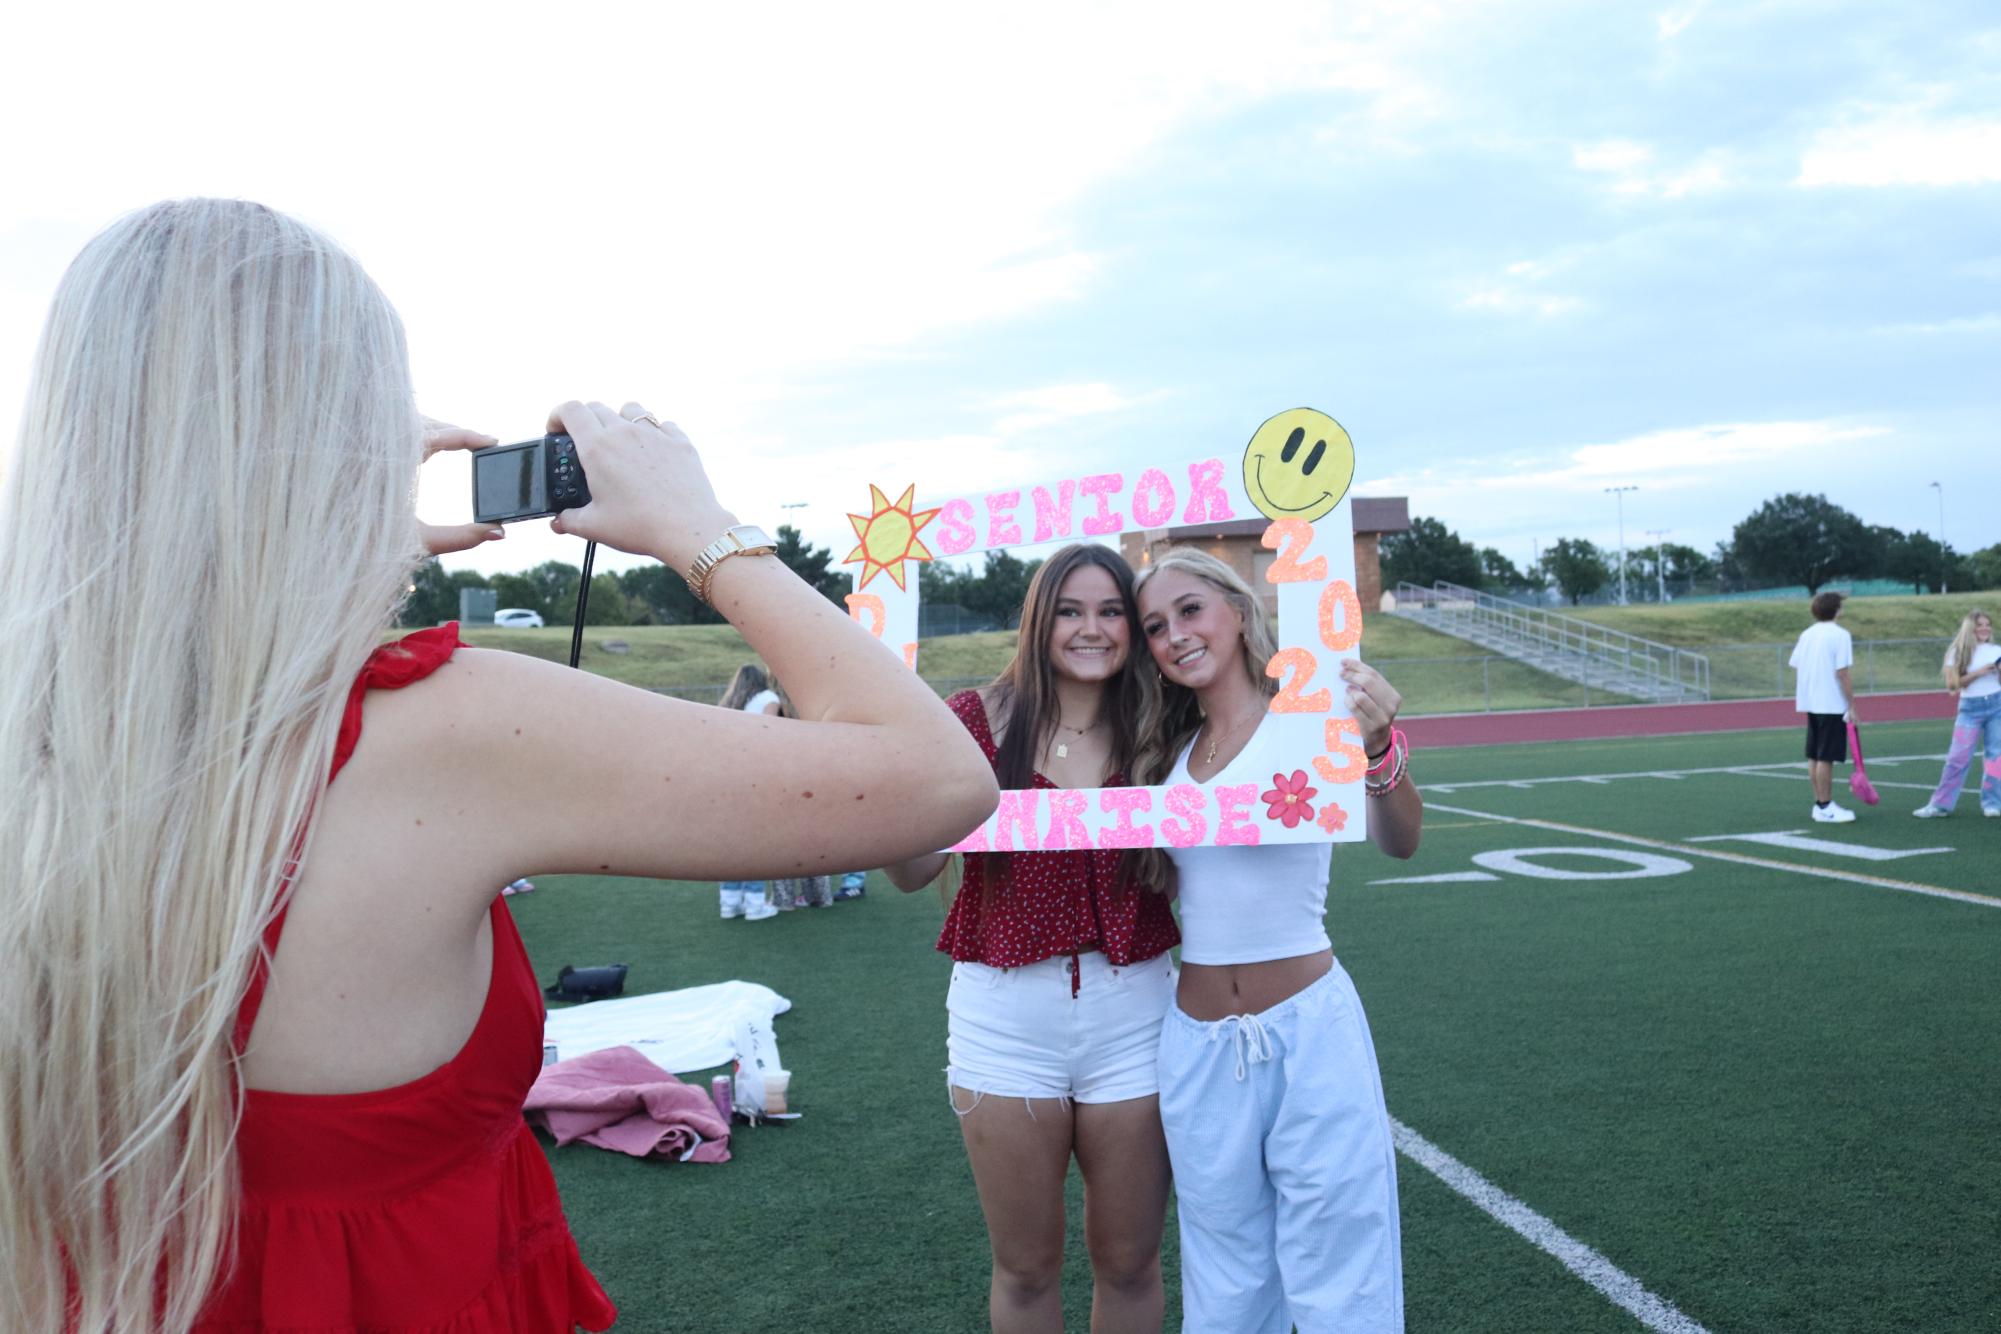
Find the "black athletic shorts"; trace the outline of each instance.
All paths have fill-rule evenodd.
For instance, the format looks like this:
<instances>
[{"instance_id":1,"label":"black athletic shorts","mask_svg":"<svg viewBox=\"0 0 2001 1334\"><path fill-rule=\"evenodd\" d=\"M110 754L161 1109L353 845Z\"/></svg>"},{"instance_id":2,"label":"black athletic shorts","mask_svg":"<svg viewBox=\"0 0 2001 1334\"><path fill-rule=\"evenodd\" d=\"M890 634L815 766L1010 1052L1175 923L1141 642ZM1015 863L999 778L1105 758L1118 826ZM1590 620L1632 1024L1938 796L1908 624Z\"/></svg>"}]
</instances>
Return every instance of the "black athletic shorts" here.
<instances>
[{"instance_id":1,"label":"black athletic shorts","mask_svg":"<svg viewBox=\"0 0 2001 1334\"><path fill-rule=\"evenodd\" d=\"M1805 755L1808 760L1840 764L1848 760L1845 714L1808 713Z\"/></svg>"}]
</instances>

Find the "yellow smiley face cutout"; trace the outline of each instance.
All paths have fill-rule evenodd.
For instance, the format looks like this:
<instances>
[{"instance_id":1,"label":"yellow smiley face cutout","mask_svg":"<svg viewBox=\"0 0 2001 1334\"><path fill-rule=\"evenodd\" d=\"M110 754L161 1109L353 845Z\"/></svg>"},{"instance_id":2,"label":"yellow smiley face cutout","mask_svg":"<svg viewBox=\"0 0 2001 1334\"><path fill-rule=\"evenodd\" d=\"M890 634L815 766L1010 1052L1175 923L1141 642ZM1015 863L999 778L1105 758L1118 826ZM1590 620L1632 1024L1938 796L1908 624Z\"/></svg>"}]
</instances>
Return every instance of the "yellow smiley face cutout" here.
<instances>
[{"instance_id":1,"label":"yellow smiley face cutout","mask_svg":"<svg viewBox=\"0 0 2001 1334\"><path fill-rule=\"evenodd\" d=\"M1244 454L1244 488L1253 505L1269 519L1299 518L1313 523L1331 512L1348 492L1354 475L1354 448L1348 433L1332 417L1311 408L1295 408L1270 417L1253 435Z\"/></svg>"}]
</instances>

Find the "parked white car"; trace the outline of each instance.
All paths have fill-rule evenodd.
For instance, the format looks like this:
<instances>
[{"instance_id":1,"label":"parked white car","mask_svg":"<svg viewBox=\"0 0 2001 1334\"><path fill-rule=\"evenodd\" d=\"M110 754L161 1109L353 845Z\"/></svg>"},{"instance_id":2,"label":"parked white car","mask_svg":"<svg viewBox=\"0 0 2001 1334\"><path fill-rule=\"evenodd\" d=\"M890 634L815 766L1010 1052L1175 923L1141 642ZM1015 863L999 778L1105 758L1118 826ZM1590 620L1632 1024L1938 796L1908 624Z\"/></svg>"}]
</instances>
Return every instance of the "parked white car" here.
<instances>
[{"instance_id":1,"label":"parked white car","mask_svg":"<svg viewBox=\"0 0 2001 1334\"><path fill-rule=\"evenodd\" d=\"M543 617L537 612L531 609L510 608L497 610L494 616L494 623L497 627L510 628L543 628L545 623Z\"/></svg>"}]
</instances>

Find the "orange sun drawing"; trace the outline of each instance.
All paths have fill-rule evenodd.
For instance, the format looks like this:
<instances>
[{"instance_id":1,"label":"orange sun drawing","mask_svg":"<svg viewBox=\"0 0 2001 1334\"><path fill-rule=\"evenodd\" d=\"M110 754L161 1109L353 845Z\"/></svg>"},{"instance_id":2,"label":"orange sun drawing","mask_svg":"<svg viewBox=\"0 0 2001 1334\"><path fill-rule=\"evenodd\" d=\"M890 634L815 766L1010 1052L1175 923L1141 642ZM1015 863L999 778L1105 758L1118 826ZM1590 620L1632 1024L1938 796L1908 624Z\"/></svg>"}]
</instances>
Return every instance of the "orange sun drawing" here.
<instances>
[{"instance_id":1,"label":"orange sun drawing","mask_svg":"<svg viewBox=\"0 0 2001 1334\"><path fill-rule=\"evenodd\" d=\"M927 561L935 558L918 537L919 530L940 512L935 508L913 513L914 484L907 488L893 505L881 489L870 484L872 512L866 516L852 513L848 516L859 540L857 546L841 563L863 563L863 572L858 587L863 589L877 573L886 572L899 588L907 588L903 565L906 560Z\"/></svg>"}]
</instances>

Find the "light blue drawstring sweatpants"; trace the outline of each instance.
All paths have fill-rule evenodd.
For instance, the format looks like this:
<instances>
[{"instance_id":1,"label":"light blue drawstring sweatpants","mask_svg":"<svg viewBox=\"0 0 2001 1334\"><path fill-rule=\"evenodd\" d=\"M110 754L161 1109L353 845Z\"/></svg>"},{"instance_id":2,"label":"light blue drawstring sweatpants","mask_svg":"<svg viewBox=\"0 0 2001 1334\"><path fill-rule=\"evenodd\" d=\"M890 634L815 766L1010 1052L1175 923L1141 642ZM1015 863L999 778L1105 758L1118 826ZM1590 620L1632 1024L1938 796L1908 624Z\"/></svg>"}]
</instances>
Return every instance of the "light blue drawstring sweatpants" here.
<instances>
[{"instance_id":1,"label":"light blue drawstring sweatpants","mask_svg":"<svg viewBox=\"0 0 2001 1334\"><path fill-rule=\"evenodd\" d=\"M1204 1023L1175 1007L1168 1012L1160 1048L1161 1107L1179 1206L1184 1325L1187 1334L1283 1334L1295 1324L1301 1334L1380 1334L1404 1330L1400 1241L1393 1143L1369 1030L1353 984L1337 961L1328 975L1269 1011Z\"/></svg>"}]
</instances>

